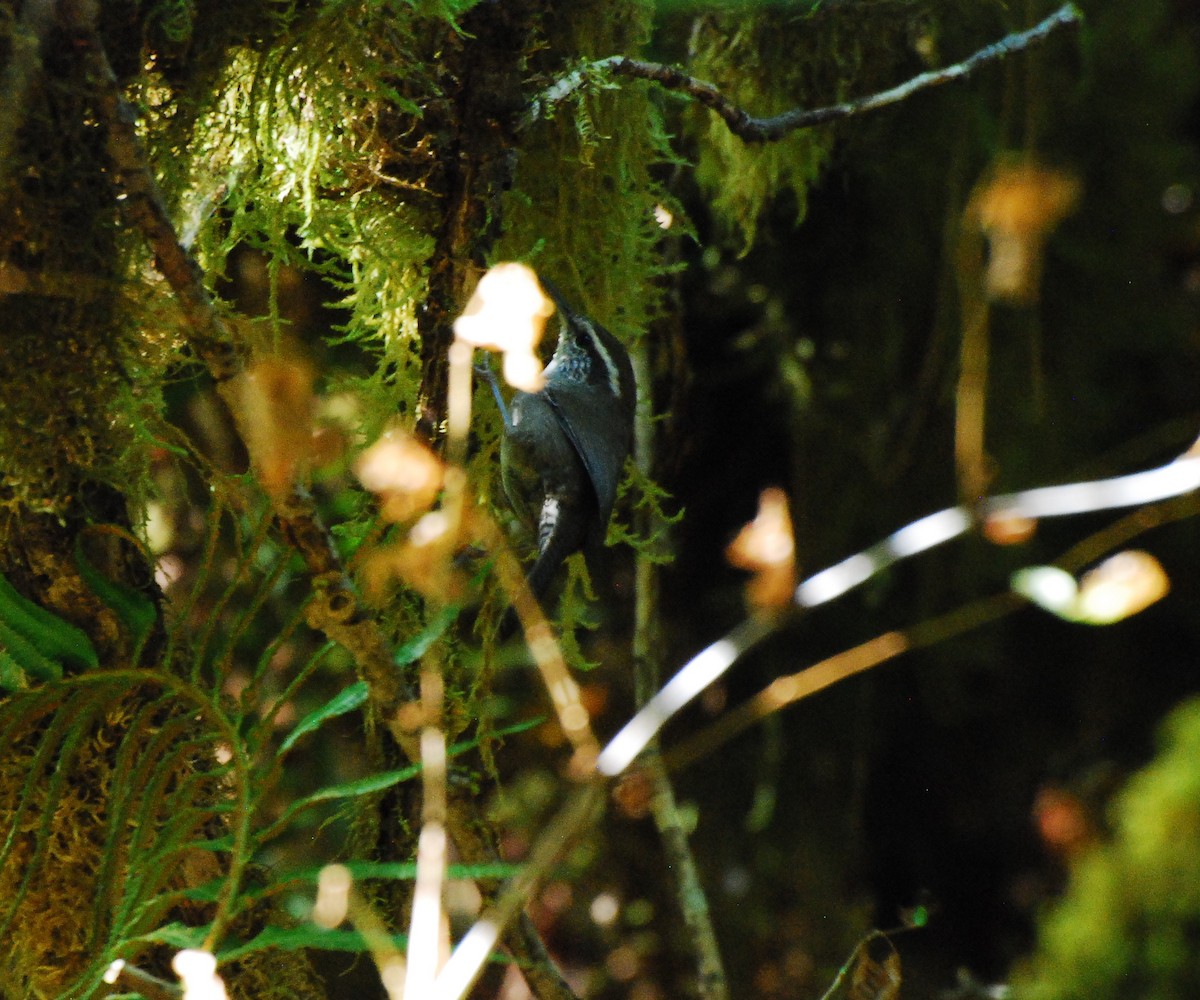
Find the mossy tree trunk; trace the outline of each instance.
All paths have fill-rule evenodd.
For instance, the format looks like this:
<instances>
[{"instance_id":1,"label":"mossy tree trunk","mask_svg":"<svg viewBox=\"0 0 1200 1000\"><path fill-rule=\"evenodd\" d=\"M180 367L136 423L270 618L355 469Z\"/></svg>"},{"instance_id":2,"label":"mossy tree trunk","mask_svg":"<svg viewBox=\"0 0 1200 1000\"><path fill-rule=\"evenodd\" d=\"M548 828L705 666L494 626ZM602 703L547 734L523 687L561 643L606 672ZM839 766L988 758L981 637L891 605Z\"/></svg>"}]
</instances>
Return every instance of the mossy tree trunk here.
<instances>
[{"instance_id":1,"label":"mossy tree trunk","mask_svg":"<svg viewBox=\"0 0 1200 1000\"><path fill-rule=\"evenodd\" d=\"M166 207L184 222L192 211L203 230L196 251L216 270L239 242L264 248L271 261L265 312L273 329L249 341L276 349L290 334L279 308L279 267L312 268L314 247L329 255L340 278L370 274L349 297L355 336L383 329L368 383L392 398L364 421L378 428L396 411L416 413L416 427L436 444L442 431L450 325L488 259L503 221L503 197L514 185L518 117L528 103L529 55L545 45L545 3L301 4L282 14L273 4L239 2L197 11L175 5L3 3L0 190L0 445L4 518L0 533L0 570L23 597L82 631L117 684L69 675L61 699L43 698L35 682L5 705L4 733L12 748L0 790L0 821L10 833L4 852L2 992L7 996L53 996L96 988L96 959L110 947L168 974L153 950L123 948L104 902L153 841L186 811L192 831L219 840L229 802L213 766L213 731L187 722L197 706L171 694L188 668L186 623L168 622L146 548L134 542L156 493L153 464L162 452L163 387L185 366L192 333L161 279L134 217L121 211L127 195L109 145L110 130L89 50L101 45L123 89L136 96ZM322 995L302 954L273 957L278 970L268 985L255 961L234 963L225 974L233 996ZM405 858L411 848L415 797L399 792L376 803L374 857ZM125 620L84 581L80 549L96 574L159 608L152 635L136 642ZM224 854L183 850L159 888L182 892L227 875ZM584 35L624 22L632 10L588 8L556 22ZM119 929L151 931L153 920L203 923L206 907L177 901ZM305 176L304 205L278 197L272 167ZM217 186L225 192L225 214L212 226L212 205L196 208ZM168 763L148 771L123 770L150 750ZM402 639L412 619L383 615L382 629ZM562 986L533 969L541 993L553 996ZM221 692L212 690L214 718L223 721ZM315 159L303 163L295 145L307 142ZM545 959L529 937L524 957ZM140 831L120 829L133 810ZM301 94L307 114L288 118ZM363 225L381 225L383 235L363 236ZM163 796L122 784L137 779ZM363 182L367 169L390 183Z\"/></svg>"}]
</instances>

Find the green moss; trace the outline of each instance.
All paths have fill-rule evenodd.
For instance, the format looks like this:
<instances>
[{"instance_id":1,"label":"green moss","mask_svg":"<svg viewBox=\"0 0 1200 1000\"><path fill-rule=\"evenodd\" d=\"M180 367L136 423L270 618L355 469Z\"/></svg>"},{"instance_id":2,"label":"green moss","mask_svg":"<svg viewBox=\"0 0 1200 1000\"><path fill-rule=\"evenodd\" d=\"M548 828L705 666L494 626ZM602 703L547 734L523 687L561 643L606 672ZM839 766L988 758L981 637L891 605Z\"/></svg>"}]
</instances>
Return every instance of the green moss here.
<instances>
[{"instance_id":1,"label":"green moss","mask_svg":"<svg viewBox=\"0 0 1200 1000\"><path fill-rule=\"evenodd\" d=\"M755 117L768 117L796 108L818 108L865 95L895 84L924 69L917 52L931 53L935 46L937 16L955 3L903 0L895 3L865 4L850 17L792 6L765 4L750 12L743 7L698 18L691 40L690 74L716 85L723 95ZM836 132L830 127L801 130L777 142L749 145L731 134L719 117L697 106L687 115L687 129L697 142L696 178L719 225L740 242L743 254L754 244L761 215L777 198L790 196L798 225L806 216L808 187L816 181L833 148Z\"/></svg>"},{"instance_id":2,"label":"green moss","mask_svg":"<svg viewBox=\"0 0 1200 1000\"><path fill-rule=\"evenodd\" d=\"M1044 919L1038 952L1014 982L1016 1000L1087 1000L1188 997L1200 993L1200 762L1200 699L1190 700L1176 710L1164 725L1162 749L1157 759L1132 779L1115 805L1115 837L1077 864L1065 899Z\"/></svg>"},{"instance_id":3,"label":"green moss","mask_svg":"<svg viewBox=\"0 0 1200 1000\"><path fill-rule=\"evenodd\" d=\"M659 310L659 297L652 280L664 271L661 244L665 235L653 216L656 204L669 204L668 196L651 171L670 157L660 117L644 84L624 80L619 88L583 94L575 104L560 110L552 120L539 122L527 137L512 190L503 203L505 231L497 249L497 259L522 259L553 279L571 300L629 344L640 338ZM566 6L546 22L549 52L559 54L540 68L553 77L565 72L560 53L568 52L587 59L617 54L636 54L649 38L651 5L637 0L625 0L619 13L611 4L590 0Z\"/></svg>"}]
</instances>

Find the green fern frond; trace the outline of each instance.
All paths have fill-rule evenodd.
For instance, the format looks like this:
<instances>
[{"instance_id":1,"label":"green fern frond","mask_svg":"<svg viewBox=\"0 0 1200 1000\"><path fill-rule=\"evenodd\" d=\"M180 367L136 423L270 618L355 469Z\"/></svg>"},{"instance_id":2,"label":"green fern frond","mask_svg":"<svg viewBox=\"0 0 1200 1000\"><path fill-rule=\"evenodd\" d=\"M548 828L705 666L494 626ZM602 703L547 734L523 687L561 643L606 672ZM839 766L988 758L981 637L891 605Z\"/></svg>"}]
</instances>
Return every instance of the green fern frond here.
<instances>
[{"instance_id":1,"label":"green fern frond","mask_svg":"<svg viewBox=\"0 0 1200 1000\"><path fill-rule=\"evenodd\" d=\"M95 668L98 664L96 653L87 636L79 629L21 595L4 576L0 573L0 645L24 673L43 680L55 680L62 676L62 664L72 663L85 668Z\"/></svg>"},{"instance_id":2,"label":"green fern frond","mask_svg":"<svg viewBox=\"0 0 1200 1000\"><path fill-rule=\"evenodd\" d=\"M0 729L7 751L0 769L0 949L0 962L39 985L40 995L65 996L88 991L131 938L155 925L166 911L157 901L172 889L182 889L196 839L209 835L229 801L231 770L216 759L215 744L224 734L210 725L217 717L202 694L173 682L163 691L159 678L144 670L82 675L9 697L0 707ZM46 899L93 900L87 919L64 926L61 907L46 907Z\"/></svg>"}]
</instances>

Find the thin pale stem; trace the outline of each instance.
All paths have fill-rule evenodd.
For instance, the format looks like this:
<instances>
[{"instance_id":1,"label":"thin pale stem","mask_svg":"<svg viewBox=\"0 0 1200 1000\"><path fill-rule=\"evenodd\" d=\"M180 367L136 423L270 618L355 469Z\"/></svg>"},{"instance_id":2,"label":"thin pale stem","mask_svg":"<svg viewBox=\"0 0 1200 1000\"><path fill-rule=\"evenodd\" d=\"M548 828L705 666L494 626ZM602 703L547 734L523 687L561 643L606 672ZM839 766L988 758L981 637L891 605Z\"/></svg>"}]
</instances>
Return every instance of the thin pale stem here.
<instances>
[{"instance_id":1,"label":"thin pale stem","mask_svg":"<svg viewBox=\"0 0 1200 1000\"><path fill-rule=\"evenodd\" d=\"M731 995L710 913L708 901L680 814L671 780L655 746L642 761L652 786L650 805L685 928L696 973L696 988L701 1000L726 1000ZM636 697L640 708L659 688L659 664L656 650L662 647L657 627L659 619L657 566L645 552L636 553L635 626L633 640ZM651 373L644 348L633 352L636 382L641 389L635 427L635 460L641 473L648 479L653 469L655 453L654 424L650 399ZM644 523L638 526L643 537L654 537L666 529L664 525Z\"/></svg>"}]
</instances>

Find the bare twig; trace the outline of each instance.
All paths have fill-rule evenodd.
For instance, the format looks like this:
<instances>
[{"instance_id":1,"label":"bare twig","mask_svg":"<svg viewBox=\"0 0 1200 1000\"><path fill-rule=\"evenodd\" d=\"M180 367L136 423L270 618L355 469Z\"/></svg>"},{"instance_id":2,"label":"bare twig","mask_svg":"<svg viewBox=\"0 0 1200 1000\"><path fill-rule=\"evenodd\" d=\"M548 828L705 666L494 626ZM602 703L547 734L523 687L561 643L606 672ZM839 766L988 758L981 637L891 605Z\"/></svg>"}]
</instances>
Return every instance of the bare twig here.
<instances>
[{"instance_id":1,"label":"bare twig","mask_svg":"<svg viewBox=\"0 0 1200 1000\"><path fill-rule=\"evenodd\" d=\"M987 498L972 508L961 506L949 508L916 520L880 542L803 581L795 590L794 605L801 610L811 609L840 597L890 566L968 533L981 517L1043 519L1125 507L1134 507L1191 494L1200 489L1200 457L1185 457L1158 468L1109 479L1039 488ZM723 675L744 653L775 631L780 622L749 618L696 655L625 725L601 752L596 768L607 777L620 774L647 745L667 721L716 679Z\"/></svg>"},{"instance_id":2,"label":"bare twig","mask_svg":"<svg viewBox=\"0 0 1200 1000\"><path fill-rule=\"evenodd\" d=\"M596 780L575 788L559 812L545 827L521 873L503 888L492 903L459 943L439 975L432 994L433 1000L458 1000L468 991L507 924L516 917L565 853L594 822L602 805L606 782Z\"/></svg>"},{"instance_id":3,"label":"bare twig","mask_svg":"<svg viewBox=\"0 0 1200 1000\"><path fill-rule=\"evenodd\" d=\"M887 632L790 675L782 676L744 703L727 712L706 728L671 749L663 758L670 771L686 767L708 755L735 736L763 720L768 715L857 674L880 665L913 650L931 647L999 620L1028 604L1027 599L1011 591L983 597L903 630ZM1198 499L1194 493L1135 510L1075 544L1053 564L1072 573L1145 532L1197 513Z\"/></svg>"},{"instance_id":4,"label":"bare twig","mask_svg":"<svg viewBox=\"0 0 1200 1000\"><path fill-rule=\"evenodd\" d=\"M200 266L182 244L172 224L135 125L134 113L123 97L94 23L81 20L72 26L96 91L98 107L107 129L107 149L121 193L119 198L128 222L142 233L155 254L155 263L181 303L192 348L221 388L236 420L240 412L230 384L244 372L243 359L205 287ZM352 652L360 671L371 687L372 700L382 711L398 741L415 761L420 757L413 735L395 724L393 717L404 693L387 641L375 621L365 614L355 591L346 575L330 535L318 517L311 496L298 484L271 497L282 536L302 557L317 593L308 622Z\"/></svg>"},{"instance_id":5,"label":"bare twig","mask_svg":"<svg viewBox=\"0 0 1200 1000\"><path fill-rule=\"evenodd\" d=\"M665 765L671 770L682 769L705 757L737 735L760 722L768 715L839 682L897 657L913 648L913 640L908 631L890 631L794 673L777 678L751 699L725 712L709 726L671 749L665 756ZM979 610L979 614L970 618L972 628L993 620L1022 605L1021 599L1012 593L999 596L999 607L992 607L998 600L990 597L987 602L974 602L967 607ZM952 614L961 616L962 608Z\"/></svg>"},{"instance_id":6,"label":"bare twig","mask_svg":"<svg viewBox=\"0 0 1200 1000\"><path fill-rule=\"evenodd\" d=\"M557 81L535 98L526 117L526 125L546 116L550 109L594 81L620 75L654 81L667 89L684 93L717 114L733 134L748 143L774 141L798 130L867 113L898 103L919 92L966 78L982 66L1044 41L1058 28L1082 23L1082 14L1073 3L1068 3L1029 30L1011 34L979 50L963 61L941 69L924 73L888 90L834 105L813 109L796 108L771 117L756 117L732 102L712 84L696 79L676 67L620 56L611 56L579 67Z\"/></svg>"}]
</instances>

